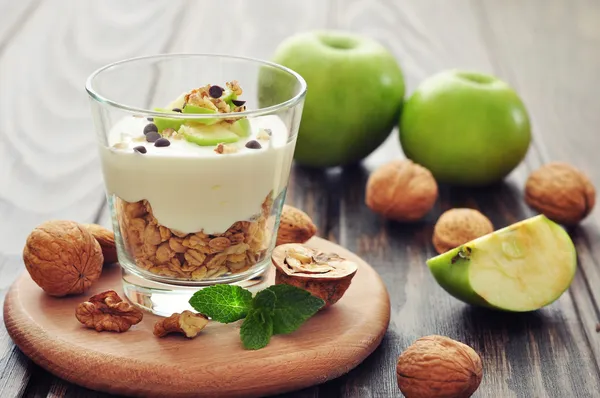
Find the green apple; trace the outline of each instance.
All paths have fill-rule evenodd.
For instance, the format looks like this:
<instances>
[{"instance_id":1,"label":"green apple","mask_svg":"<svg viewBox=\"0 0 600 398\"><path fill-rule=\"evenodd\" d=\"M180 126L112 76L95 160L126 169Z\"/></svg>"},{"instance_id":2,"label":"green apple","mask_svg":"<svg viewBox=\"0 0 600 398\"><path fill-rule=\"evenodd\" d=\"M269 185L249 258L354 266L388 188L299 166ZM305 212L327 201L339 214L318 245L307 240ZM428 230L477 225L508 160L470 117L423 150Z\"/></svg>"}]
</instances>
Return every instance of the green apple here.
<instances>
[{"instance_id":1,"label":"green apple","mask_svg":"<svg viewBox=\"0 0 600 398\"><path fill-rule=\"evenodd\" d=\"M251 132L251 127L250 123L247 118L242 118L230 125L229 129L240 137L246 137L250 136Z\"/></svg>"},{"instance_id":2,"label":"green apple","mask_svg":"<svg viewBox=\"0 0 600 398\"><path fill-rule=\"evenodd\" d=\"M403 150L407 157L430 170L438 181L461 185L487 185L501 180L513 170L524 158L531 140L530 123L525 106L515 91L504 82L493 76L468 71L450 70L435 75L423 81L404 104L400 122L400 139Z\"/></svg>"},{"instance_id":3,"label":"green apple","mask_svg":"<svg viewBox=\"0 0 600 398\"><path fill-rule=\"evenodd\" d=\"M172 129L177 131L185 121L184 119L177 119L165 117L155 117L153 122L157 127L159 133L168 128ZM169 113L176 113L169 109L157 108L153 109L158 112Z\"/></svg>"},{"instance_id":4,"label":"green apple","mask_svg":"<svg viewBox=\"0 0 600 398\"><path fill-rule=\"evenodd\" d=\"M272 60L297 72L306 80L308 89L294 157L298 163L315 167L328 167L355 163L365 157L380 145L389 135L398 117L405 91L403 74L393 55L381 43L366 37L340 31L311 31L292 36L280 43ZM261 71L259 87L259 105L263 107L291 97L291 79L275 69L270 68Z\"/></svg>"},{"instance_id":5,"label":"green apple","mask_svg":"<svg viewBox=\"0 0 600 398\"><path fill-rule=\"evenodd\" d=\"M427 264L433 275L442 288L455 297L470 304L517 312L533 311L550 304L560 297L572 282L577 264L575 248L568 234L562 227L548 219L542 214L514 224L474 240L454 249L428 260Z\"/></svg>"},{"instance_id":6,"label":"green apple","mask_svg":"<svg viewBox=\"0 0 600 398\"><path fill-rule=\"evenodd\" d=\"M215 124L217 125L193 127L195 126L182 125L179 130L179 133L181 133L187 141L202 146L213 146L222 143L233 143L239 141L239 135L227 128L225 128L219 124Z\"/></svg>"}]
</instances>

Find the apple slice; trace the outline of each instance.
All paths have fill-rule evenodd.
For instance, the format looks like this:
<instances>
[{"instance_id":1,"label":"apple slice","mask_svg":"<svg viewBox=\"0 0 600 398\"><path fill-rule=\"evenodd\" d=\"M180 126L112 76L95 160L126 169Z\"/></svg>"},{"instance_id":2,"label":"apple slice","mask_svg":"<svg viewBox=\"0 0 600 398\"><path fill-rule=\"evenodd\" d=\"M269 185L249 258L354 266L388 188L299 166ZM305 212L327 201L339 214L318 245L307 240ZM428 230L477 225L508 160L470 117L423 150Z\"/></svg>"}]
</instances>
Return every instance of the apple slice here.
<instances>
[{"instance_id":1,"label":"apple slice","mask_svg":"<svg viewBox=\"0 0 600 398\"><path fill-rule=\"evenodd\" d=\"M185 98L188 92L184 92L178 97L167 105L165 109L170 109L179 108L179 109L183 108L183 107L185 103Z\"/></svg>"},{"instance_id":2,"label":"apple slice","mask_svg":"<svg viewBox=\"0 0 600 398\"><path fill-rule=\"evenodd\" d=\"M177 131L185 121L184 119L177 119L162 117L154 117L154 123L157 127L159 133L168 128L172 129ZM170 109L154 108L154 110L158 112L171 113L177 113Z\"/></svg>"},{"instance_id":3,"label":"apple slice","mask_svg":"<svg viewBox=\"0 0 600 398\"><path fill-rule=\"evenodd\" d=\"M218 112L214 110L200 107L198 106L187 104L183 109L183 114L217 114ZM205 119L192 119L184 121L187 123L194 123L206 125L211 125L216 123L220 120L217 118L209 118Z\"/></svg>"},{"instance_id":4,"label":"apple slice","mask_svg":"<svg viewBox=\"0 0 600 398\"><path fill-rule=\"evenodd\" d=\"M220 125L197 127L182 125L179 130L183 135L187 141L202 146L213 146L222 143L233 143L239 141L239 136L228 129L224 128Z\"/></svg>"},{"instance_id":5,"label":"apple slice","mask_svg":"<svg viewBox=\"0 0 600 398\"><path fill-rule=\"evenodd\" d=\"M228 89L226 89L221 97L222 100L228 103L231 107L235 106L232 102L232 100L236 100L237 98L237 94L234 92Z\"/></svg>"},{"instance_id":6,"label":"apple slice","mask_svg":"<svg viewBox=\"0 0 600 398\"><path fill-rule=\"evenodd\" d=\"M230 130L236 134L240 137L246 137L250 136L251 132L251 128L250 123L247 118L242 118L244 119L240 119L235 122L230 126Z\"/></svg>"},{"instance_id":7,"label":"apple slice","mask_svg":"<svg viewBox=\"0 0 600 398\"><path fill-rule=\"evenodd\" d=\"M455 297L469 304L484 306L507 311L522 312L537 310L557 300L570 285L575 273L577 264L575 247L566 231L560 226L542 215L539 215L519 222L474 240L447 252L428 260L427 264L433 275L442 288Z\"/></svg>"}]
</instances>

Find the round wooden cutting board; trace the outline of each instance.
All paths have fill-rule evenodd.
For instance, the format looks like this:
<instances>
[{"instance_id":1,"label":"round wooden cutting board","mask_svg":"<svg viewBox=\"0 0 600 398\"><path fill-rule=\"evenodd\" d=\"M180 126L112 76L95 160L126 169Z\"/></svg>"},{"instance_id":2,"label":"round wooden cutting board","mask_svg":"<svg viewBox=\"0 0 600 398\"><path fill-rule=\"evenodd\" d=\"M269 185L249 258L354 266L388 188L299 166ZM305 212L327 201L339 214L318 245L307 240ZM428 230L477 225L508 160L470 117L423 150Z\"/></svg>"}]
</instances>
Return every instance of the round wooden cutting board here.
<instances>
[{"instance_id":1,"label":"round wooden cutting board","mask_svg":"<svg viewBox=\"0 0 600 398\"><path fill-rule=\"evenodd\" d=\"M359 269L344 297L335 305L317 314L292 334L274 336L268 346L256 351L244 350L240 342L239 333L240 322L226 325L211 322L197 338L190 340L182 336L172 335L159 339L152 334L153 326L159 317L146 313L142 322L124 333L98 332L83 327L74 316L76 305L94 294L110 289L116 290L122 297L121 272L118 266L107 267L99 281L82 297L54 298L46 295L25 272L12 286L6 298L4 309L5 324L10 335L19 348L36 363L59 377L94 390L136 396L171 397L257 397L295 390L321 383L340 376L360 364L380 343L387 329L390 317L389 296L378 274L366 263L350 252L326 240L313 238L308 245L324 251L333 251L359 264ZM271 284L275 275L271 271Z\"/></svg>"}]
</instances>

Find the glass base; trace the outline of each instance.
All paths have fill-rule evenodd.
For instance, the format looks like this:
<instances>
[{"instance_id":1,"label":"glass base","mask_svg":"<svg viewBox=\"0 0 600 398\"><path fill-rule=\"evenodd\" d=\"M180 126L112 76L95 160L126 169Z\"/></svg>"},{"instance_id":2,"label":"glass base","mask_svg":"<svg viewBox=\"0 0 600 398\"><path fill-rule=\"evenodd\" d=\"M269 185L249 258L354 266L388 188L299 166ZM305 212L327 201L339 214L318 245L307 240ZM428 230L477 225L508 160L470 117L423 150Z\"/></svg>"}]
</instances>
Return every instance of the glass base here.
<instances>
[{"instance_id":1,"label":"glass base","mask_svg":"<svg viewBox=\"0 0 600 398\"><path fill-rule=\"evenodd\" d=\"M189 303L191 296L200 289L208 287L207 285L199 286L185 286L168 284L150 280L142 277L137 273L132 272L123 267L122 270L123 288L125 296L130 302L144 310L160 316L169 316L176 312L179 313L185 310L193 310ZM252 272L244 275L246 278L230 284L238 285L253 292L266 288L268 284L267 278L270 268L270 260L268 259L254 266Z\"/></svg>"}]
</instances>

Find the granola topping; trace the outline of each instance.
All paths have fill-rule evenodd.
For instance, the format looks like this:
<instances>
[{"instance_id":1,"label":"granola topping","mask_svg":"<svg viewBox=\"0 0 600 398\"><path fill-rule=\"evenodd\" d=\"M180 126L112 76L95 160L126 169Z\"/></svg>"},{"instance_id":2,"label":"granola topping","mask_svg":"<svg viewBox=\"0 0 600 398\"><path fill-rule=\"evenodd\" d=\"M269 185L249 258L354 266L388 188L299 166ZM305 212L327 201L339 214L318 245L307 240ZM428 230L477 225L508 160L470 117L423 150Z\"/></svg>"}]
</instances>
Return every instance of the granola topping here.
<instances>
[{"instance_id":1,"label":"granola topping","mask_svg":"<svg viewBox=\"0 0 600 398\"><path fill-rule=\"evenodd\" d=\"M171 229L159 224L148 201L144 200L133 203L118 200L117 213L124 244L137 266L152 273L169 277L192 280L215 278L224 274L243 272L264 259L271 240L272 222L270 215L272 204L271 193L263 202L260 213L253 221L237 221L222 234L207 234L202 231L186 233Z\"/></svg>"}]
</instances>

